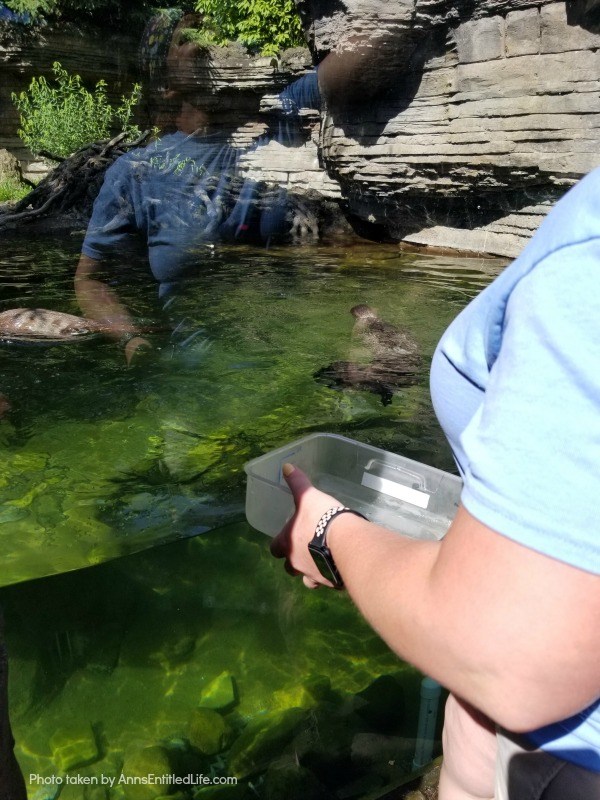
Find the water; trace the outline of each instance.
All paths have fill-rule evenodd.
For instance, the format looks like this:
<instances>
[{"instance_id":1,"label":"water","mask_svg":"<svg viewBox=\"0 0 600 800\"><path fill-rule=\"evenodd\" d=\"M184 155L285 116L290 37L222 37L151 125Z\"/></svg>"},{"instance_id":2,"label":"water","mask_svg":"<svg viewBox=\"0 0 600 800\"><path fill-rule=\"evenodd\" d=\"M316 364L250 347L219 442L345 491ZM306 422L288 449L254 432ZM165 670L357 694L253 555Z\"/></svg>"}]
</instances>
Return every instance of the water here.
<instances>
[{"instance_id":1,"label":"water","mask_svg":"<svg viewBox=\"0 0 600 800\"><path fill-rule=\"evenodd\" d=\"M243 519L244 462L314 429L340 433L451 470L451 457L431 411L425 369L420 384L399 391L385 408L378 396L362 391L335 391L314 381L313 373L328 363L349 358L353 320L348 309L362 301L374 306L387 321L408 326L420 342L426 363L448 321L502 268L498 262L398 254L393 247L261 249L209 247L198 253L200 269L164 311L142 263L121 268L116 290L133 314L154 325L153 351L128 370L116 345L100 340L54 346L3 346L0 387L13 409L0 424L0 542L2 561L0 603L5 609L12 666L11 695L18 756L29 781L31 797L84 797L81 785L42 786L40 780L79 775L98 781L158 769L163 762L173 774L238 775L238 788L204 787L197 797L356 797L398 780L411 769L417 723L419 674L397 660L359 618L343 594L305 591L269 556L266 538L249 529ZM0 261L1 311L16 306L36 306L77 313L71 281L81 240L6 241ZM222 745L234 745L200 755L198 708L215 678L231 687L231 675L236 687ZM155 797L157 788L118 786L110 791L92 784L85 797ZM394 709L377 702L377 686L356 699L380 675L402 696Z\"/></svg>"}]
</instances>

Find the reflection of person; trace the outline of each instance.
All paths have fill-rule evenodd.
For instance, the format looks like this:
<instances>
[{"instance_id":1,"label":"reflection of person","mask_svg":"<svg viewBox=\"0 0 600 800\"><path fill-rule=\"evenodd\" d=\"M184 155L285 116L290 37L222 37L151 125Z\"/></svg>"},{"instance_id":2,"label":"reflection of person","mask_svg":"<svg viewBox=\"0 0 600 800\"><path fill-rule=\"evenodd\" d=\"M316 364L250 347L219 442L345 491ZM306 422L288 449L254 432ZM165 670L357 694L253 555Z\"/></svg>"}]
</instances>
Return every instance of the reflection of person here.
<instances>
[{"instance_id":1,"label":"reflection of person","mask_svg":"<svg viewBox=\"0 0 600 800\"><path fill-rule=\"evenodd\" d=\"M230 144L228 127L221 122L218 113L196 105L195 83L206 59L199 47L186 39L185 30L194 22L189 14L180 18L169 15L165 20L160 16L148 26L147 44L153 58L145 58L156 89L155 109L163 129L175 129L147 147L122 156L109 169L94 208L82 249L75 282L78 301L86 316L102 322L112 337L123 342L127 361L148 343L112 289L107 285L105 265L113 258L125 261L127 248L134 240L141 241L146 250L152 274L161 285L161 297L188 267L198 262L198 248L202 243L218 239L265 242L282 232L286 221L279 208L274 211L256 181L241 179L239 166L242 150Z\"/></svg>"},{"instance_id":2,"label":"reflection of person","mask_svg":"<svg viewBox=\"0 0 600 800\"><path fill-rule=\"evenodd\" d=\"M587 800L600 794L600 546L595 502L600 492L600 304L600 227L597 210L600 170L587 177L556 206L521 256L466 308L444 334L432 361L431 380L433 405L451 445L464 480L462 505L442 542L411 540L383 529L349 512L334 515L326 532L326 544L350 594L367 619L397 653L452 690L446 714L440 800L525 800ZM302 574L309 588L326 583L307 547L318 524L341 503L317 490L300 470L285 466L297 512L272 545L274 555L285 558L288 571Z\"/></svg>"}]
</instances>

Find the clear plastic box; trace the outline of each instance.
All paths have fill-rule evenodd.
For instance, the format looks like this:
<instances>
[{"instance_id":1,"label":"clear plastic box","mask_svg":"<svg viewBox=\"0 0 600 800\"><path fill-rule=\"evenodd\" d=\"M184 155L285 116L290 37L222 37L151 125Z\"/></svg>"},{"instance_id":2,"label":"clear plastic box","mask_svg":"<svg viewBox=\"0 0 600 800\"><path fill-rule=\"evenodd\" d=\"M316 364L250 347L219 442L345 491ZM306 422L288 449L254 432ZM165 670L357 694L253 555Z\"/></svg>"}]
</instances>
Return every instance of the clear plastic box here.
<instances>
[{"instance_id":1,"label":"clear plastic box","mask_svg":"<svg viewBox=\"0 0 600 800\"><path fill-rule=\"evenodd\" d=\"M457 476L398 455L334 434L319 433L309 435L248 462L244 467L247 474L246 517L251 526L268 535L275 536L294 512L293 498L282 474L282 464L289 462L305 471L316 487L332 495L345 505L363 513L372 521L411 537L425 539L441 539L446 532L458 507L463 482Z\"/></svg>"}]
</instances>

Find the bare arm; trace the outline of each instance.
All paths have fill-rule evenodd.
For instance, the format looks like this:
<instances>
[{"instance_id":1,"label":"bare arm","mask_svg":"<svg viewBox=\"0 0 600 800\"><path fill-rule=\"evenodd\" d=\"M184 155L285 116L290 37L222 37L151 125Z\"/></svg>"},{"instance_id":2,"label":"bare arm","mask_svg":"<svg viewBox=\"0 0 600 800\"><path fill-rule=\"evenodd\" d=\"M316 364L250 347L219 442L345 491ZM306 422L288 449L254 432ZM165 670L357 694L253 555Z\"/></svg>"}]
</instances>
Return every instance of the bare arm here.
<instances>
[{"instance_id":1,"label":"bare arm","mask_svg":"<svg viewBox=\"0 0 600 800\"><path fill-rule=\"evenodd\" d=\"M86 255L81 254L74 280L76 297L79 305L85 316L99 323L108 337L119 340L124 336L134 335L127 343L125 349L126 360L129 364L139 346L150 345L146 339L137 335L141 333L125 307L120 301L115 291L109 287L105 281L100 278L101 262Z\"/></svg>"},{"instance_id":2,"label":"bare arm","mask_svg":"<svg viewBox=\"0 0 600 800\"><path fill-rule=\"evenodd\" d=\"M425 542L402 537L351 515L341 515L329 526L328 543L349 592L361 612L393 650L506 728L517 732L531 730L567 717L589 706L600 694L600 578L533 551L489 529L462 508L442 542ZM337 502L315 489L299 469L287 477L296 499L297 514L272 545L276 555L287 556L293 568L308 576L307 582L324 583L306 548L320 515Z\"/></svg>"},{"instance_id":3,"label":"bare arm","mask_svg":"<svg viewBox=\"0 0 600 800\"><path fill-rule=\"evenodd\" d=\"M101 262L82 254L78 264L75 276L75 292L79 306L87 318L94 320L104 326L106 334L112 338L118 339L125 334L138 332L136 327L126 308L122 305L116 293L100 278Z\"/></svg>"}]
</instances>

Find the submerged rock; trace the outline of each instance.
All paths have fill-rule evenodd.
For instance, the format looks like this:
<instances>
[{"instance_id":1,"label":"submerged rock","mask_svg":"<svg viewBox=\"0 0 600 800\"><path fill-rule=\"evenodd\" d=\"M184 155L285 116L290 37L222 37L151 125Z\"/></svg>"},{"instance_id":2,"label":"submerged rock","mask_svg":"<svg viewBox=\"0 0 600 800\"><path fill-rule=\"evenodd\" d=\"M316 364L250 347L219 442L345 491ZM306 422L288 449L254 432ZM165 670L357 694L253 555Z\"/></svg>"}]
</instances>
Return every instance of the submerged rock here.
<instances>
[{"instance_id":1,"label":"submerged rock","mask_svg":"<svg viewBox=\"0 0 600 800\"><path fill-rule=\"evenodd\" d=\"M201 693L200 704L203 708L210 709L223 712L231 710L238 702L238 693L234 677L228 672L223 672L206 686Z\"/></svg>"},{"instance_id":2,"label":"submerged rock","mask_svg":"<svg viewBox=\"0 0 600 800\"><path fill-rule=\"evenodd\" d=\"M126 753L121 775L117 782L121 786L125 800L152 800L168 793L168 787L160 783L150 784L142 782L152 775L156 778L167 777L171 776L172 770L168 754L164 748L157 746L144 746L146 747L134 748Z\"/></svg>"},{"instance_id":3,"label":"submerged rock","mask_svg":"<svg viewBox=\"0 0 600 800\"><path fill-rule=\"evenodd\" d=\"M292 708L284 711L266 714L250 722L239 738L234 742L229 755L229 769L231 774L241 779L262 771L277 757L278 757L306 719L306 712L302 709Z\"/></svg>"},{"instance_id":4,"label":"submerged rock","mask_svg":"<svg viewBox=\"0 0 600 800\"><path fill-rule=\"evenodd\" d=\"M292 756L284 756L271 764L266 772L264 792L266 800L304 800L327 800L332 795L310 770L304 767Z\"/></svg>"},{"instance_id":5,"label":"submerged rock","mask_svg":"<svg viewBox=\"0 0 600 800\"><path fill-rule=\"evenodd\" d=\"M192 711L187 730L187 737L190 745L204 755L210 756L222 752L230 744L233 734L231 727L219 713L209 708L199 708Z\"/></svg>"},{"instance_id":6,"label":"submerged rock","mask_svg":"<svg viewBox=\"0 0 600 800\"><path fill-rule=\"evenodd\" d=\"M405 715L405 699L404 690L397 680L390 675L383 675L374 680L367 688L358 693L358 697L366 702L357 709L357 714L370 726L376 731L384 733L393 733L399 730Z\"/></svg>"},{"instance_id":7,"label":"submerged rock","mask_svg":"<svg viewBox=\"0 0 600 800\"><path fill-rule=\"evenodd\" d=\"M101 756L95 734L91 726L83 724L57 730L50 739L49 743L53 761L59 772L65 772L98 761Z\"/></svg>"}]
</instances>

